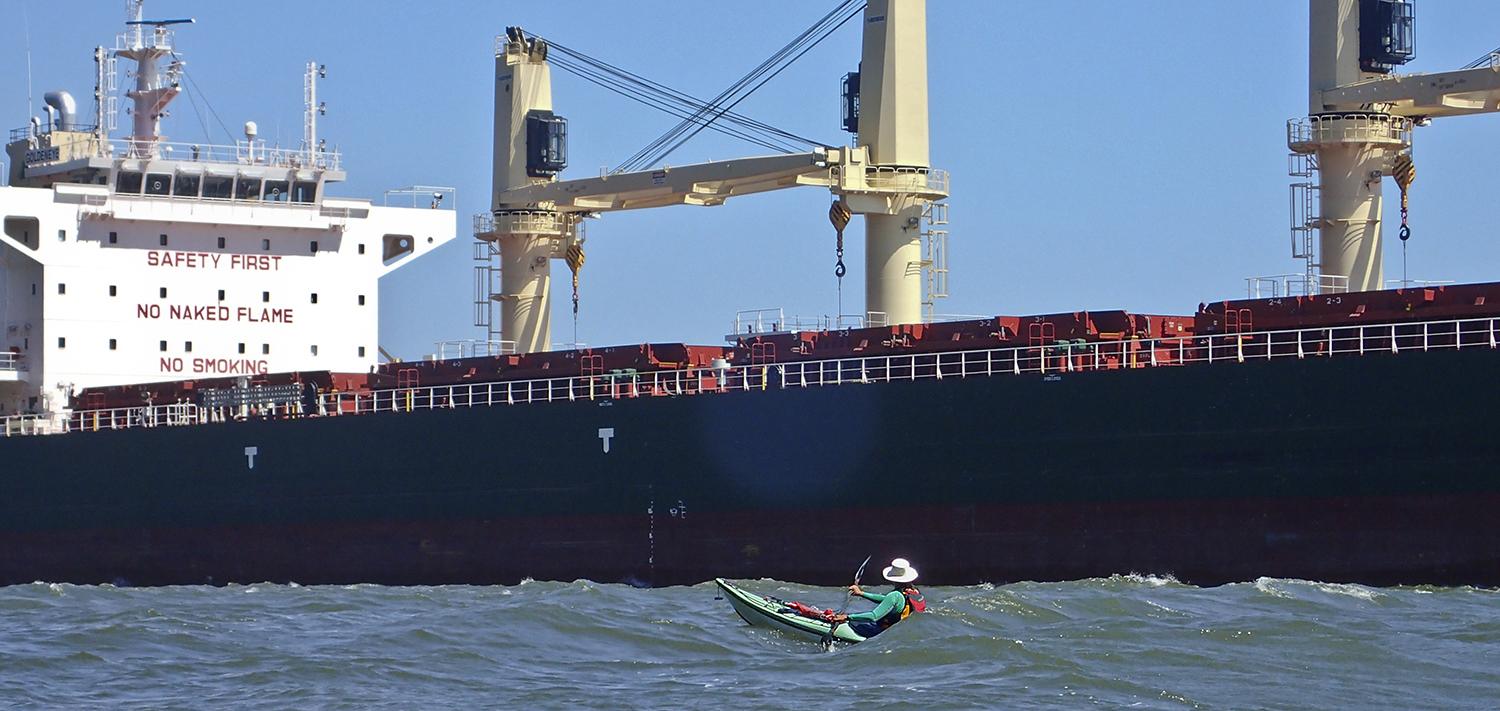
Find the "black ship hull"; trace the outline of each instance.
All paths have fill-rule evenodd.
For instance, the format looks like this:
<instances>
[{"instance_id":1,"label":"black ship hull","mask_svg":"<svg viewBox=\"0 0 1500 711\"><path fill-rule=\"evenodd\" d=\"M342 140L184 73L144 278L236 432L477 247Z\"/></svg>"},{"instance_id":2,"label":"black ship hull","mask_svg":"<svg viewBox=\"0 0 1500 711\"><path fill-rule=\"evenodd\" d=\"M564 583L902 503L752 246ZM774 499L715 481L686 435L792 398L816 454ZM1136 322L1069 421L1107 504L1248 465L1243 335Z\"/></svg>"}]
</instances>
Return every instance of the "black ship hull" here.
<instances>
[{"instance_id":1,"label":"black ship hull","mask_svg":"<svg viewBox=\"0 0 1500 711\"><path fill-rule=\"evenodd\" d=\"M851 560L900 556L919 563L929 584L1056 580L1135 572L1173 575L1187 583L1216 584L1268 576L1368 583L1500 585L1500 440L1490 419L1500 384L1500 352L1472 349L1053 374L1003 375L664 397L606 399L0 438L0 584L52 581L154 585L247 582L434 584L582 578L653 585L697 583L717 576L843 583Z\"/></svg>"}]
</instances>

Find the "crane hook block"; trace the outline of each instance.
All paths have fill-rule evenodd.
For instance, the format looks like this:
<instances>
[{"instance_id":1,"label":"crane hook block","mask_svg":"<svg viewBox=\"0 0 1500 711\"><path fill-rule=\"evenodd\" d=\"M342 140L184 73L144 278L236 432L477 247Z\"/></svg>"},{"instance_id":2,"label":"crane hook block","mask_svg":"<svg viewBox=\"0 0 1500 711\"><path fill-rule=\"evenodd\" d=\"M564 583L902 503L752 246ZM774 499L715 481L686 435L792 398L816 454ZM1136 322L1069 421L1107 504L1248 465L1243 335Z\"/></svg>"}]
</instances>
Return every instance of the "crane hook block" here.
<instances>
[{"instance_id":1,"label":"crane hook block","mask_svg":"<svg viewBox=\"0 0 1500 711\"><path fill-rule=\"evenodd\" d=\"M1410 186L1414 181L1416 175L1413 160L1410 153L1401 153L1395 159L1392 174L1401 192L1401 210L1406 211L1408 203L1408 191Z\"/></svg>"},{"instance_id":2,"label":"crane hook block","mask_svg":"<svg viewBox=\"0 0 1500 711\"><path fill-rule=\"evenodd\" d=\"M836 231L841 234L852 218L852 212L846 203L839 199L831 204L829 212L829 218Z\"/></svg>"},{"instance_id":3,"label":"crane hook block","mask_svg":"<svg viewBox=\"0 0 1500 711\"><path fill-rule=\"evenodd\" d=\"M580 244L574 243L567 248L564 255L565 261L573 274L575 275L579 272L585 261L585 254Z\"/></svg>"}]
</instances>

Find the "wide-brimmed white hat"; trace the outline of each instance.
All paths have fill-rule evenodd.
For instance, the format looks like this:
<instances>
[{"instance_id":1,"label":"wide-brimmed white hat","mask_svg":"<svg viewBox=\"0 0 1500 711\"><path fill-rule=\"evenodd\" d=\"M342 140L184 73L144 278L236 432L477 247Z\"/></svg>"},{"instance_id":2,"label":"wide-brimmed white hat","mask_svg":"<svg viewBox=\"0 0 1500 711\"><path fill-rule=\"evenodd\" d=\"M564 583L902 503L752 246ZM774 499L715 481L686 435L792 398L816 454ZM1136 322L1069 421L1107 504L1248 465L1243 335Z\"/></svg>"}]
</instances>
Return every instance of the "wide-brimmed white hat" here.
<instances>
[{"instance_id":1,"label":"wide-brimmed white hat","mask_svg":"<svg viewBox=\"0 0 1500 711\"><path fill-rule=\"evenodd\" d=\"M900 583L910 582L914 580L918 577L918 572L905 558L897 558L891 561L891 565L883 569L883 577L888 581Z\"/></svg>"}]
</instances>

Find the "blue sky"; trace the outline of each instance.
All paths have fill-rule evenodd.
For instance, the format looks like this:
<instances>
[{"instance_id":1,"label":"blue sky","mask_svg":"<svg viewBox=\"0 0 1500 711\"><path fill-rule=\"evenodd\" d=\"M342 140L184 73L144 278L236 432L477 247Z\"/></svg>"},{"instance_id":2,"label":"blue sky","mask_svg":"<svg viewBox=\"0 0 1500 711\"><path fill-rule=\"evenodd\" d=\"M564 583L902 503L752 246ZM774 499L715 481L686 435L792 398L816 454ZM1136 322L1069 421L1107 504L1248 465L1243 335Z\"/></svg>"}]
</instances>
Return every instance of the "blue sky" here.
<instances>
[{"instance_id":1,"label":"blue sky","mask_svg":"<svg viewBox=\"0 0 1500 711\"><path fill-rule=\"evenodd\" d=\"M1006 2L930 0L929 23L933 163L952 174L949 313L1008 314L1111 308L1153 313L1191 313L1200 301L1242 296L1245 276L1299 271L1289 254L1285 120L1306 111L1306 1ZM196 16L198 24L179 30L178 43L198 88L231 130L255 119L264 138L294 147L301 134L301 67L312 58L330 67L319 94L330 105L320 133L344 152L349 179L336 194L378 198L385 189L418 183L456 186L461 235L454 243L383 280L382 344L405 358L427 353L435 340L472 337L469 215L488 208L494 37L515 24L700 97L715 94L832 7L833 1L713 3L629 2L309 2L203 3L150 0L149 16ZM716 208L680 207L612 215L590 223L578 339L595 345L658 341L720 342L736 309L782 305L789 314L833 314L836 296L826 190L802 189L742 198ZM1417 132L1410 255L1414 279L1500 280L1500 244L1494 223L1500 116L1443 119ZM27 120L22 4L29 22L34 94L66 87L90 110L93 45L110 44L123 19L123 2L12 1L0 47L0 111L15 128ZM851 23L739 107L741 113L833 144L849 141L838 128L838 80L858 64L858 29ZM555 109L570 120L570 177L584 177L620 162L676 121L557 71L554 80ZM1408 71L1454 70L1500 45L1500 2L1446 0L1417 6L1417 56ZM760 154L765 150L705 132L670 158L676 164ZM206 137L188 100L179 98L164 131L175 140L227 142L211 116ZM862 301L860 229L852 228L845 304ZM565 268L559 262L554 339L572 341ZM1400 277L1400 249L1391 238L1386 277Z\"/></svg>"}]
</instances>

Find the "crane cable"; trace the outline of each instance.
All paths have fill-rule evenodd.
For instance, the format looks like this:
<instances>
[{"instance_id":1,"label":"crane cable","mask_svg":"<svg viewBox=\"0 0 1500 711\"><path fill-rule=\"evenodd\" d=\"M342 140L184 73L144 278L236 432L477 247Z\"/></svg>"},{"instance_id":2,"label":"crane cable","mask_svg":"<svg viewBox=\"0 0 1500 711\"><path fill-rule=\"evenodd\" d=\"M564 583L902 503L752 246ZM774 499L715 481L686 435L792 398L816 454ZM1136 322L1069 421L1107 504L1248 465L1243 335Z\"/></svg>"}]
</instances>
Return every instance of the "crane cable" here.
<instances>
[{"instance_id":1,"label":"crane cable","mask_svg":"<svg viewBox=\"0 0 1500 711\"><path fill-rule=\"evenodd\" d=\"M690 118L695 111L705 104L687 95L682 98L654 92L640 92L638 86L588 69L586 65L574 62L566 58L553 56L552 60L553 65L607 90L679 118ZM714 125L710 127L717 132L782 153L794 152L785 142L779 142L753 130ZM737 115L729 123L741 126L752 126L760 123L746 117ZM809 142L813 145L823 145L816 142Z\"/></svg>"},{"instance_id":2,"label":"crane cable","mask_svg":"<svg viewBox=\"0 0 1500 711\"><path fill-rule=\"evenodd\" d=\"M573 313L577 316L579 304L579 273L585 261L585 254L580 244L575 242L566 248L564 258L572 274L572 295Z\"/></svg>"},{"instance_id":3,"label":"crane cable","mask_svg":"<svg viewBox=\"0 0 1500 711\"><path fill-rule=\"evenodd\" d=\"M684 120L640 150L615 169L616 173L643 169L659 163L687 141L715 122L854 17L863 11L865 3L858 0L843 0L840 4L759 65L714 98L706 109L695 113L692 121Z\"/></svg>"},{"instance_id":4,"label":"crane cable","mask_svg":"<svg viewBox=\"0 0 1500 711\"><path fill-rule=\"evenodd\" d=\"M847 271L843 260L844 252L843 232L852 218L852 209L841 198L830 205L829 218L836 231L836 262L834 272L837 280L838 300L838 315L842 318L842 280Z\"/></svg>"},{"instance_id":5,"label":"crane cable","mask_svg":"<svg viewBox=\"0 0 1500 711\"><path fill-rule=\"evenodd\" d=\"M1407 283L1407 242L1410 238L1411 232L1408 223L1408 197L1409 189L1415 178L1416 174L1413 160L1409 152L1403 152L1396 157L1392 171L1392 176L1397 184L1401 194L1401 204L1400 208L1401 224L1398 235L1402 245L1403 257L1403 288Z\"/></svg>"},{"instance_id":6,"label":"crane cable","mask_svg":"<svg viewBox=\"0 0 1500 711\"><path fill-rule=\"evenodd\" d=\"M574 347L577 348L577 339L579 307L579 273L585 261L585 254L580 242L575 241L566 248L564 255L564 260L571 272L572 278L572 302L573 336Z\"/></svg>"},{"instance_id":7,"label":"crane cable","mask_svg":"<svg viewBox=\"0 0 1500 711\"><path fill-rule=\"evenodd\" d=\"M546 38L531 35L547 42L552 50L551 62L561 69L612 92L685 120L692 121L694 116L713 111L712 105L687 93L654 81ZM734 112L726 112L722 121L737 128L727 128L716 124L710 126L713 130L781 152L791 152L796 149L788 146L828 146L823 142L804 137Z\"/></svg>"}]
</instances>

